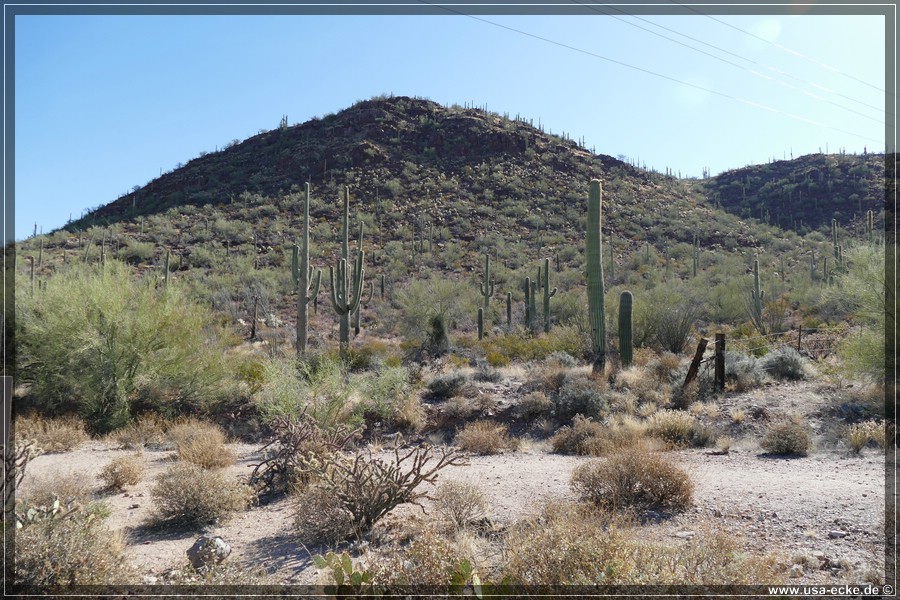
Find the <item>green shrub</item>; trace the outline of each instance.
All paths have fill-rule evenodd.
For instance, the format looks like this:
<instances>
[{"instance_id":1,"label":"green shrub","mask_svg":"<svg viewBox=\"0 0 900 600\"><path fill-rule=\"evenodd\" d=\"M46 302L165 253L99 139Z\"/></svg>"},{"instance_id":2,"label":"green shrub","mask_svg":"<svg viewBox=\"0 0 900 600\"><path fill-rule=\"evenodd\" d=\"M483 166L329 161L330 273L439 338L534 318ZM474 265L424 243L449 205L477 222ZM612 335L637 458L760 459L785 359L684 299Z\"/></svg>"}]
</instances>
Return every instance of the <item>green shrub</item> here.
<instances>
[{"instance_id":1,"label":"green shrub","mask_svg":"<svg viewBox=\"0 0 900 600\"><path fill-rule=\"evenodd\" d=\"M767 453L778 455L790 455L803 456L807 455L812 445L812 439L806 427L799 423L793 422L775 423L768 428L760 445Z\"/></svg>"},{"instance_id":2,"label":"green shrub","mask_svg":"<svg viewBox=\"0 0 900 600\"><path fill-rule=\"evenodd\" d=\"M106 432L124 425L132 418L134 398L141 398L142 388L165 389L167 406L153 406L149 408L175 412L198 408L210 398L218 397L229 379L220 343L210 339L213 320L208 310L188 300L176 284L163 291L138 281L129 268L117 261L108 260L103 271L92 265L77 264L55 274L46 289L33 296L23 290L17 296L18 373L21 381L31 383L29 394L45 414L80 413L94 431Z\"/></svg>"}]
</instances>

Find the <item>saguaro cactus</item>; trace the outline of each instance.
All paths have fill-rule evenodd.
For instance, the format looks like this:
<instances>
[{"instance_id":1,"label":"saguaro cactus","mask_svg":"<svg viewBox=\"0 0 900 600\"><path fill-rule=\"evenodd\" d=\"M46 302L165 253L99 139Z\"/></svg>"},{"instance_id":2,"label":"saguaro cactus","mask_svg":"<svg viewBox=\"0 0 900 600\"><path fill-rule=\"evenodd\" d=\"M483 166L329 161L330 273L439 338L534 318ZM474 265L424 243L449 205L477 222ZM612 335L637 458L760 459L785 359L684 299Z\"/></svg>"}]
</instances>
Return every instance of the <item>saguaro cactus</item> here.
<instances>
[{"instance_id":1,"label":"saguaro cactus","mask_svg":"<svg viewBox=\"0 0 900 600\"><path fill-rule=\"evenodd\" d=\"M480 285L480 292L484 299L483 302L483 306L486 310L490 304L490 298L493 296L495 287L494 282L490 277L490 255L486 253L485 256L484 281Z\"/></svg>"},{"instance_id":2,"label":"saguaro cactus","mask_svg":"<svg viewBox=\"0 0 900 600\"><path fill-rule=\"evenodd\" d=\"M483 339L484 331L484 308L479 306L477 314L477 323L478 339L481 340Z\"/></svg>"},{"instance_id":3,"label":"saguaro cactus","mask_svg":"<svg viewBox=\"0 0 900 600\"><path fill-rule=\"evenodd\" d=\"M550 298L556 294L557 288L554 287L551 292L549 285L550 258L545 258L544 262L543 279L543 309L544 329L545 333L550 331L551 324L550 321Z\"/></svg>"},{"instance_id":4,"label":"saguaro cactus","mask_svg":"<svg viewBox=\"0 0 900 600\"><path fill-rule=\"evenodd\" d=\"M303 228L301 236L302 248L295 243L292 248L292 272L294 284L297 288L297 299L296 349L298 357L304 355L306 351L308 332L308 305L317 297L321 278L321 269L317 270L314 282L312 278L312 268L309 262L309 220L310 184L307 182L303 210Z\"/></svg>"},{"instance_id":5,"label":"saguaro cactus","mask_svg":"<svg viewBox=\"0 0 900 600\"><path fill-rule=\"evenodd\" d=\"M364 273L364 251L359 247L354 263L348 267L349 259L349 188L345 186L343 202L343 225L342 256L336 267L329 267L332 306L334 311L339 315L339 340L342 352L346 351L349 345L350 316L358 309L362 292ZM362 238L362 226L360 232L360 245Z\"/></svg>"},{"instance_id":6,"label":"saguaro cactus","mask_svg":"<svg viewBox=\"0 0 900 600\"><path fill-rule=\"evenodd\" d=\"M764 292L760 288L759 265L758 259L755 259L753 265L754 287L751 293L751 299L752 303L751 310L751 317L754 325L761 335L766 335L765 326L762 317Z\"/></svg>"},{"instance_id":7,"label":"saguaro cactus","mask_svg":"<svg viewBox=\"0 0 900 600\"><path fill-rule=\"evenodd\" d=\"M594 179L590 182L589 190L586 241L586 259L588 304L593 356L593 371L602 373L605 369L606 361L606 336L604 302L604 286L602 256L602 189L600 180Z\"/></svg>"},{"instance_id":8,"label":"saguaro cactus","mask_svg":"<svg viewBox=\"0 0 900 600\"><path fill-rule=\"evenodd\" d=\"M626 290L621 293L620 297L618 330L619 336L620 354L622 366L626 368L632 364L633 356L633 350L632 335L633 329L632 320L633 298L632 292Z\"/></svg>"},{"instance_id":9,"label":"saguaro cactus","mask_svg":"<svg viewBox=\"0 0 900 600\"><path fill-rule=\"evenodd\" d=\"M512 297L511 292L507 292L506 297L507 326L511 328L512 320Z\"/></svg>"}]
</instances>

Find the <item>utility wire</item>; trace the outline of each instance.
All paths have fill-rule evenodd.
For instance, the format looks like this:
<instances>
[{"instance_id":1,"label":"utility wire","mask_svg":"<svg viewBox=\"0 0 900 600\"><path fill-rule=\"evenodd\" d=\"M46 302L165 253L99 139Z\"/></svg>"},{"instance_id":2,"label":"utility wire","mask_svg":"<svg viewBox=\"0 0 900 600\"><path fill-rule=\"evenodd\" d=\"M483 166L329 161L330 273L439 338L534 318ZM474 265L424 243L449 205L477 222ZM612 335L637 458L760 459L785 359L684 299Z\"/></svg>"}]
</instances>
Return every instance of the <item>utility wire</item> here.
<instances>
[{"instance_id":1,"label":"utility wire","mask_svg":"<svg viewBox=\"0 0 900 600\"><path fill-rule=\"evenodd\" d=\"M672 3L717 22L746 35L771 45L787 53L815 64L823 68L884 93L885 90L875 85L846 73L834 67L787 47L742 29L689 6L681 3L676 0L668 0Z\"/></svg>"},{"instance_id":2,"label":"utility wire","mask_svg":"<svg viewBox=\"0 0 900 600\"><path fill-rule=\"evenodd\" d=\"M864 135L835 127L798 115L740 97L729 94L684 81L640 67L617 60L580 48L479 17L462 12L445 5L434 4L425 0L418 0L419 2L496 27L589 56L650 75L748 105L752 107L783 115L789 118L807 123L821 128L828 129L880 144L883 140L874 139Z\"/></svg>"},{"instance_id":3,"label":"utility wire","mask_svg":"<svg viewBox=\"0 0 900 600\"><path fill-rule=\"evenodd\" d=\"M817 100L828 103L842 109L879 123L883 123L883 119L879 119L822 97L759 72L674 39L607 12L587 5L576 0L571 1L586 7L598 13L618 20L630 26L637 28L725 63L764 79L798 92ZM624 11L613 6L603 6L638 20L719 51L809 86L847 99L882 113L884 109L850 97L815 83L810 82L771 66L703 41L696 38L635 15L629 15Z\"/></svg>"}]
</instances>

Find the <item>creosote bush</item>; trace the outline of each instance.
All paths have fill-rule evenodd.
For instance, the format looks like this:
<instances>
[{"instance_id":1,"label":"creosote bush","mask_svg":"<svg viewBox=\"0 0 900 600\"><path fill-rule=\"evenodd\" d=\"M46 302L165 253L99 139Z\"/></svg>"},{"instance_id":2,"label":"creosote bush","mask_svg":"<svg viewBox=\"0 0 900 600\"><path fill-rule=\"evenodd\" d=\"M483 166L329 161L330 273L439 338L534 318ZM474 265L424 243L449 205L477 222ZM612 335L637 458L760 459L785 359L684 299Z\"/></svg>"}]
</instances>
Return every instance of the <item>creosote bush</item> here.
<instances>
[{"instance_id":1,"label":"creosote bush","mask_svg":"<svg viewBox=\"0 0 900 600\"><path fill-rule=\"evenodd\" d=\"M595 459L577 466L572 475L572 487L582 498L604 507L613 508L635 507L640 508L664 508L674 510L684 510L690 506L693 493L693 485L686 473L663 454L635 444L630 448L611 452L606 459Z\"/></svg>"},{"instance_id":2,"label":"creosote bush","mask_svg":"<svg viewBox=\"0 0 900 600\"><path fill-rule=\"evenodd\" d=\"M139 453L132 455L115 458L102 469L98 477L104 484L107 489L118 490L124 489L127 486L136 485L142 478L144 474L143 455Z\"/></svg>"},{"instance_id":3,"label":"creosote bush","mask_svg":"<svg viewBox=\"0 0 900 600\"><path fill-rule=\"evenodd\" d=\"M808 454L813 442L807 427L798 422L788 421L789 422L776 423L768 427L760 446L768 453L776 455L785 455L804 456Z\"/></svg>"},{"instance_id":4,"label":"creosote bush","mask_svg":"<svg viewBox=\"0 0 900 600\"><path fill-rule=\"evenodd\" d=\"M251 490L237 481L217 471L208 471L195 464L179 461L160 475L150 492L155 505L156 514L159 520L179 525L200 526L228 517L231 513L246 509L249 505L253 496Z\"/></svg>"}]
</instances>

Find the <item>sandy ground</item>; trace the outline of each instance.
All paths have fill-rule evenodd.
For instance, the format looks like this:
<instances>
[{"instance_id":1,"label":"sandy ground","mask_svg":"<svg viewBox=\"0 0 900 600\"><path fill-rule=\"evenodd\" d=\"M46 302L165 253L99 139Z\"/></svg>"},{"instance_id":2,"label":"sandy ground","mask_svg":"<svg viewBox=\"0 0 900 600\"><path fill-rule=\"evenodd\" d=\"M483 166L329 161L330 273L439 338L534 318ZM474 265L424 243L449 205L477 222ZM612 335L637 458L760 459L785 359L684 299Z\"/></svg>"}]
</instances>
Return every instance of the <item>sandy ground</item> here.
<instances>
[{"instance_id":1,"label":"sandy ground","mask_svg":"<svg viewBox=\"0 0 900 600\"><path fill-rule=\"evenodd\" d=\"M870 448L855 456L840 448L823 448L801 458L775 458L764 455L749 435L726 454L715 454L709 449L686 449L669 453L689 474L695 486L694 506L685 513L645 526L647 537L673 544L687 543L713 528L735 533L748 553L776 552L788 558L801 555L816 558L825 568L796 573L790 582L815 583L842 581L850 568L855 579L863 583L883 576L884 550L885 454ZM127 531L128 557L146 583L162 580L170 570L186 566L186 551L202 532L220 535L233 547L230 561L248 565L262 565L284 583L322 583L310 555L322 549L307 549L292 533L292 500L288 498L251 509L203 531L163 531L149 527L153 511L150 490L156 476L173 463L174 451L144 450L145 475L142 481L125 492L103 496L113 511L107 522L109 528ZM569 486L571 471L587 458L551 454L547 442L526 443L521 450L500 455L471 457L467 466L450 467L440 472L438 482L453 479L477 482L490 501L492 521L505 525L532 511L542 498L575 498ZM36 479L72 474L84 479L100 494L99 470L114 458L133 453L108 442L90 441L71 452L38 456L30 462L21 493L25 494ZM765 406L770 413L797 409L811 414L822 400L811 384L796 384L726 399L725 411L742 404ZM231 444L239 459L226 473L245 480L260 457L259 445ZM401 518L416 507L398 507L393 518ZM842 563L843 573L828 567ZM743 426L752 430L752 421Z\"/></svg>"}]
</instances>

